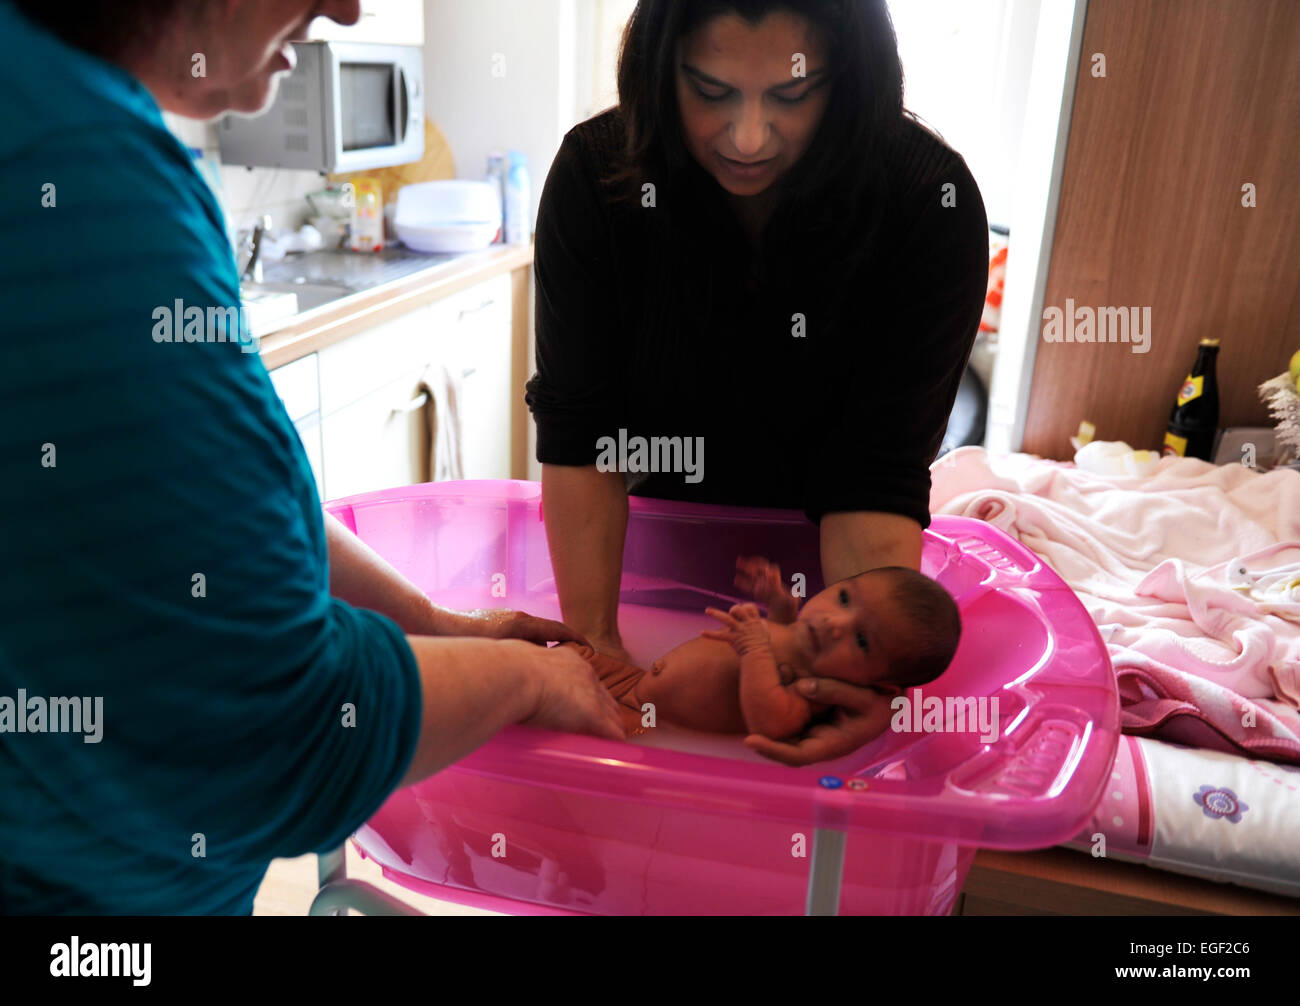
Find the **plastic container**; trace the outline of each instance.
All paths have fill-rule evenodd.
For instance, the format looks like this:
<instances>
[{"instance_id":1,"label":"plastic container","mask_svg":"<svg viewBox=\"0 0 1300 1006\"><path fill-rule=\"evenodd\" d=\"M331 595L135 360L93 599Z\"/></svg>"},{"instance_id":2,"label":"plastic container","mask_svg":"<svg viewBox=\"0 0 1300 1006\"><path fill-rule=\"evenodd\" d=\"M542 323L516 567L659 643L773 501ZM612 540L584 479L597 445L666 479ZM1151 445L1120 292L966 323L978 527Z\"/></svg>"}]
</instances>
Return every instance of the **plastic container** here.
<instances>
[{"instance_id":1,"label":"plastic container","mask_svg":"<svg viewBox=\"0 0 1300 1006\"><path fill-rule=\"evenodd\" d=\"M356 252L377 253L383 251L384 239L384 222L382 189L378 180L361 178L354 182L355 201L352 210L351 230L348 241L350 250Z\"/></svg>"},{"instance_id":2,"label":"plastic container","mask_svg":"<svg viewBox=\"0 0 1300 1006\"><path fill-rule=\"evenodd\" d=\"M511 151L509 155L509 167L506 175L505 198L505 243L510 244L527 244L531 236L531 188L526 156L518 151Z\"/></svg>"},{"instance_id":3,"label":"plastic container","mask_svg":"<svg viewBox=\"0 0 1300 1006\"><path fill-rule=\"evenodd\" d=\"M463 253L485 249L491 245L502 225L499 199L491 183L482 181L446 180L408 185L399 190L393 226L401 241L413 250L429 253Z\"/></svg>"},{"instance_id":4,"label":"plastic container","mask_svg":"<svg viewBox=\"0 0 1300 1006\"><path fill-rule=\"evenodd\" d=\"M938 515L924 535L923 569L953 593L964 617L963 637L952 664L941 678L922 689L926 698L998 700L995 735L987 741L973 730L885 734L847 758L796 769L765 760L732 738L661 727L627 743L514 726L438 775L395 793L354 838L391 880L432 897L519 913L674 914L801 914L805 909L815 844L845 840L837 910L845 914L950 912L978 846L1024 850L1056 844L1077 834L1104 793L1119 738L1119 706L1108 654L1087 612L1066 585L1031 552L986 522ZM536 482L441 482L373 493L327 504L327 508L437 602L458 607L504 606L559 617ZM780 563L784 574L805 573L810 595L820 588L817 529L799 513L689 504L632 497L620 613L628 651L641 663L713 624L701 609L739 598L732 584L736 556L759 553Z\"/></svg>"},{"instance_id":5,"label":"plastic container","mask_svg":"<svg viewBox=\"0 0 1300 1006\"><path fill-rule=\"evenodd\" d=\"M1094 474L1109 476L1128 476L1145 477L1154 473L1159 469L1161 457L1154 452L1146 450L1135 450L1124 441L1090 441L1077 450L1074 459L1079 468Z\"/></svg>"},{"instance_id":6,"label":"plastic container","mask_svg":"<svg viewBox=\"0 0 1300 1006\"><path fill-rule=\"evenodd\" d=\"M500 151L491 151L488 156L488 164L485 179L493 187L499 202L502 220L505 220L505 202L506 180L508 170L507 155ZM504 242L504 226L498 233L496 240Z\"/></svg>"}]
</instances>

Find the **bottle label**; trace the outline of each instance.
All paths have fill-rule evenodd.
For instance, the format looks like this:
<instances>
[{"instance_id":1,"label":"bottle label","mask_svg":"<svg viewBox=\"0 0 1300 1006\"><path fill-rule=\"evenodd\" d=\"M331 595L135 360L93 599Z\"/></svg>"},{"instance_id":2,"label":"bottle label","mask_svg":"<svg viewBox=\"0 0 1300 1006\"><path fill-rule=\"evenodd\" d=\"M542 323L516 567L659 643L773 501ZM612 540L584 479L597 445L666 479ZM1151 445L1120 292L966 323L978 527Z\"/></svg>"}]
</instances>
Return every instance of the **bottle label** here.
<instances>
[{"instance_id":1,"label":"bottle label","mask_svg":"<svg viewBox=\"0 0 1300 1006\"><path fill-rule=\"evenodd\" d=\"M1186 456L1186 450L1188 442L1187 438L1181 437L1171 432L1166 432L1162 452L1162 456Z\"/></svg>"},{"instance_id":2,"label":"bottle label","mask_svg":"<svg viewBox=\"0 0 1300 1006\"><path fill-rule=\"evenodd\" d=\"M1193 377L1189 375L1181 388L1177 398L1177 405L1181 406L1201 396L1203 392L1203 377L1199 376Z\"/></svg>"}]
</instances>

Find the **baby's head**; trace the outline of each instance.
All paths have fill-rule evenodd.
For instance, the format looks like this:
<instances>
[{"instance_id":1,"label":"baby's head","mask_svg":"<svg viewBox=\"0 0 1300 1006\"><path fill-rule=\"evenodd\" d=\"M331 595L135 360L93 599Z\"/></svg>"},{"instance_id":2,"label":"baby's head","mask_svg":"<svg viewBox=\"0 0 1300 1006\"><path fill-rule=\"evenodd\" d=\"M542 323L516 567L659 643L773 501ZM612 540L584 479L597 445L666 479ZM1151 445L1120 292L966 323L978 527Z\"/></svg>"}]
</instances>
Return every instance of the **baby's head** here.
<instances>
[{"instance_id":1,"label":"baby's head","mask_svg":"<svg viewBox=\"0 0 1300 1006\"><path fill-rule=\"evenodd\" d=\"M795 627L797 641L804 649L808 665L815 675L843 680L894 694L934 681L950 664L962 632L959 611L950 594L934 580L910 568L893 566L871 570L833 584L807 601L799 613Z\"/></svg>"}]
</instances>

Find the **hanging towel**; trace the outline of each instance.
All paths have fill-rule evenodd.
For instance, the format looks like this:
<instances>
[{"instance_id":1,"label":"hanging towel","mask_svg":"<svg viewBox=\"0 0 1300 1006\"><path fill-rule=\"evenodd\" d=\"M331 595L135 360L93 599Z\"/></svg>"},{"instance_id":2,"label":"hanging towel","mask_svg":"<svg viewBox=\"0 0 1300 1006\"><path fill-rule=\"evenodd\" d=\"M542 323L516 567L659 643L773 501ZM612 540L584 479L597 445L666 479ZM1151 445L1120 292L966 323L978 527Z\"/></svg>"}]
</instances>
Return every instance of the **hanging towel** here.
<instances>
[{"instance_id":1,"label":"hanging towel","mask_svg":"<svg viewBox=\"0 0 1300 1006\"><path fill-rule=\"evenodd\" d=\"M461 391L459 380L444 364L436 363L429 366L422 377L418 390L427 396L423 411L428 431L427 448L422 480L428 482L464 479L461 430L458 403Z\"/></svg>"}]
</instances>

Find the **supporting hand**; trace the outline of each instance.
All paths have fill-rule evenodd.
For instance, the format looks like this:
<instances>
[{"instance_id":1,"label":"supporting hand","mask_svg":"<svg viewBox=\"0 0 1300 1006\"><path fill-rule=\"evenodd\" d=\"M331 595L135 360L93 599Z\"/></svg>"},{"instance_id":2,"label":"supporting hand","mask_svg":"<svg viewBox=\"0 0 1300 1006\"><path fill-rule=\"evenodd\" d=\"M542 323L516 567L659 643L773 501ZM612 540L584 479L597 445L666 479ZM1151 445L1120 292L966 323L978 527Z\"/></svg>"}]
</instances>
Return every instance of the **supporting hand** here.
<instances>
[{"instance_id":1,"label":"supporting hand","mask_svg":"<svg viewBox=\"0 0 1300 1006\"><path fill-rule=\"evenodd\" d=\"M481 609L459 613L461 617L453 631L443 633L497 639L519 639L543 645L550 641L563 642L576 642L583 645L591 645L583 636L560 622L531 615L521 611L506 609Z\"/></svg>"},{"instance_id":2,"label":"supporting hand","mask_svg":"<svg viewBox=\"0 0 1300 1006\"><path fill-rule=\"evenodd\" d=\"M790 766L801 766L845 756L875 739L887 730L892 714L890 699L876 691L829 678L806 678L797 683L796 689L811 702L834 706L831 721L813 726L802 738L791 743L775 741L756 732L745 739L746 746L764 756Z\"/></svg>"}]
</instances>

